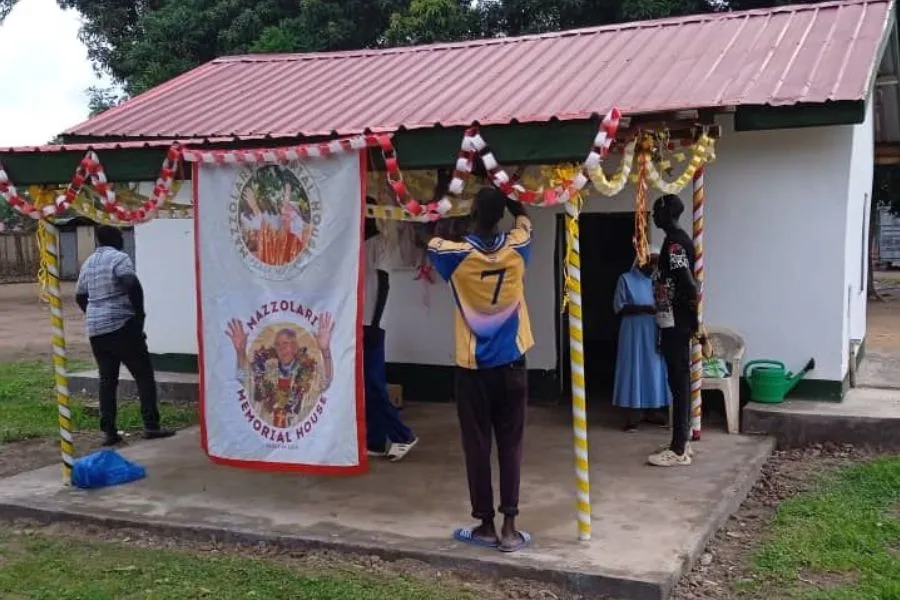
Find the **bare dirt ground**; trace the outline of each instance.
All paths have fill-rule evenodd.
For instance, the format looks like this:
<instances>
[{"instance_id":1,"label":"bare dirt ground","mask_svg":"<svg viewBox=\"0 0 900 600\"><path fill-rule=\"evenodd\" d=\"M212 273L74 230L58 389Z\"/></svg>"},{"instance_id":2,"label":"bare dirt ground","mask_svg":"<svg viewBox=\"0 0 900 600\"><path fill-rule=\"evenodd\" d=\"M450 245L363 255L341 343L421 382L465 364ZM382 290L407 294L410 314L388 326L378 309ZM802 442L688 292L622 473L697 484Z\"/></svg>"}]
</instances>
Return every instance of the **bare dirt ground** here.
<instances>
[{"instance_id":1,"label":"bare dirt ground","mask_svg":"<svg viewBox=\"0 0 900 600\"><path fill-rule=\"evenodd\" d=\"M805 449L777 452L764 468L762 474L747 499L710 542L691 572L683 577L672 596L672 600L725 600L739 597L743 600L774 600L770 590L755 595L751 593L739 595L733 591L734 585L753 579L750 562L754 552L767 537L770 524L780 503L808 490L819 477L832 470L858 464L874 457L869 451L851 446L817 446ZM828 582L809 581L811 585Z\"/></svg>"},{"instance_id":2,"label":"bare dirt ground","mask_svg":"<svg viewBox=\"0 0 900 600\"><path fill-rule=\"evenodd\" d=\"M32 360L49 361L51 357L51 327L49 319L49 305L39 299L40 287L34 283L16 283L12 284L0 284L0 362L19 360ZM0 445L0 478L51 464L59 460L60 452L58 439L35 439L13 444ZM92 358L85 333L83 317L74 300L74 282L63 282L61 291L64 301L64 314L67 348L69 358L83 360ZM76 433L75 446L79 454L89 453L98 447L102 437L95 432Z\"/></svg>"},{"instance_id":3,"label":"bare dirt ground","mask_svg":"<svg viewBox=\"0 0 900 600\"><path fill-rule=\"evenodd\" d=\"M51 355L51 327L49 319L49 306L39 300L39 285L31 283L0 285L0 361L27 359L32 360L49 359ZM74 358L90 358L90 350L84 331L83 316L74 301L74 283L64 282L62 288L66 337L69 357Z\"/></svg>"},{"instance_id":4,"label":"bare dirt ground","mask_svg":"<svg viewBox=\"0 0 900 600\"><path fill-rule=\"evenodd\" d=\"M876 274L876 285L884 301L870 301L868 307L867 332L866 344L867 349L883 353L900 352L900 272L893 271Z\"/></svg>"}]
</instances>

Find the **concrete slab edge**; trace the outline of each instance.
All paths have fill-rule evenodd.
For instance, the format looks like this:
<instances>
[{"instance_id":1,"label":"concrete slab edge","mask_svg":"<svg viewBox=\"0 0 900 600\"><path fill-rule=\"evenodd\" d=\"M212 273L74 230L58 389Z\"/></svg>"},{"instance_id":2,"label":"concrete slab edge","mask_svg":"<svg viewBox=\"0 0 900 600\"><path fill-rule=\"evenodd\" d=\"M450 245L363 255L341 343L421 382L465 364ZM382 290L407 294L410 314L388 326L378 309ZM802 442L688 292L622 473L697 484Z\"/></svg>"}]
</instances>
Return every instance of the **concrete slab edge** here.
<instances>
[{"instance_id":1,"label":"concrete slab edge","mask_svg":"<svg viewBox=\"0 0 900 600\"><path fill-rule=\"evenodd\" d=\"M157 388L161 401L174 403L179 405L188 404L197 404L199 396L199 389L197 383L157 381ZM74 393L94 397L98 396L99 386L99 379L89 374L77 373L69 375L69 387ZM133 380L126 378L122 378L119 383L118 393L120 397L133 399L138 397L137 386Z\"/></svg>"},{"instance_id":2,"label":"concrete slab edge","mask_svg":"<svg viewBox=\"0 0 900 600\"><path fill-rule=\"evenodd\" d=\"M18 504L14 501L0 500L0 518L8 521L23 519L46 524L64 522L98 525L111 529L138 529L164 536L200 541L214 541L229 544L257 544L261 542L289 550L306 551L326 550L351 555L377 556L385 561L416 560L438 568L444 568L462 573L474 572L496 579L515 578L553 584L580 594L599 595L632 600L667 600L675 581L669 573L658 573L642 581L611 575L582 573L525 565L508 564L456 556L430 550L404 550L372 544L342 541L301 534L295 535L269 533L220 527L173 524L154 519L142 520L118 516L102 516L84 512L42 507L31 504Z\"/></svg>"},{"instance_id":3,"label":"concrete slab edge","mask_svg":"<svg viewBox=\"0 0 900 600\"><path fill-rule=\"evenodd\" d=\"M744 409L743 416L745 430L749 433L762 433L773 436L777 441L779 448L793 448L825 443L840 444L850 444L887 451L900 451L900 419L892 418L860 417L762 411Z\"/></svg>"},{"instance_id":4,"label":"concrete slab edge","mask_svg":"<svg viewBox=\"0 0 900 600\"><path fill-rule=\"evenodd\" d=\"M694 565L716 533L720 530L746 499L760 476L763 468L776 449L777 441L769 436L765 444L760 447L750 461L739 471L736 483L728 488L711 513L712 525L706 529L706 533L690 548L684 556L679 570L670 576L663 587L664 594L662 598L667 599L671 594L681 577L690 572Z\"/></svg>"}]
</instances>

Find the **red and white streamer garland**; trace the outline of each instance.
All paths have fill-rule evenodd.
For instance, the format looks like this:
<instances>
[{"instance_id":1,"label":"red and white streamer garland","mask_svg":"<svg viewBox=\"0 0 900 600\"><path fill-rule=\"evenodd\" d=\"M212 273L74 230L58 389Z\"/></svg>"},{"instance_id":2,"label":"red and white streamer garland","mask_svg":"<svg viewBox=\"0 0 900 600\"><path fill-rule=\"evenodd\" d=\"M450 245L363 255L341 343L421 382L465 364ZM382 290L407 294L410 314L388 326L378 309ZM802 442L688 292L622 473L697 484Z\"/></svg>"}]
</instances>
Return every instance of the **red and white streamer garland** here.
<instances>
[{"instance_id":1,"label":"red and white streamer garland","mask_svg":"<svg viewBox=\"0 0 900 600\"><path fill-rule=\"evenodd\" d=\"M158 178L150 195L140 208L133 210L120 204L113 188L109 183L102 164L94 151L89 151L78 165L75 175L63 194L55 200L55 214L62 214L76 201L85 184L89 182L100 197L103 210L117 218L119 221L128 223L144 221L157 210L160 204L168 195L181 164L183 150L175 144L168 151Z\"/></svg>"},{"instance_id":2,"label":"red and white streamer garland","mask_svg":"<svg viewBox=\"0 0 900 600\"><path fill-rule=\"evenodd\" d=\"M227 164L287 162L304 159L315 158L326 158L333 155L361 150L371 146L379 146L379 137L372 135L365 135L313 144L307 144L288 147L261 149L235 150L202 150L184 149L184 161L223 165Z\"/></svg>"},{"instance_id":3,"label":"red and white streamer garland","mask_svg":"<svg viewBox=\"0 0 900 600\"><path fill-rule=\"evenodd\" d=\"M22 214L34 219L46 218L61 214L68 210L75 201L86 183L90 183L100 197L103 209L121 222L139 222L145 220L154 213L170 191L182 159L182 150L175 144L168 151L156 183L149 197L139 209L131 210L119 204L114 191L107 179L101 162L93 151L89 151L79 163L75 175L63 194L56 198L54 203L40 208L36 207L19 194L0 164L0 197Z\"/></svg>"},{"instance_id":4,"label":"red and white streamer garland","mask_svg":"<svg viewBox=\"0 0 900 600\"><path fill-rule=\"evenodd\" d=\"M470 138L471 130L467 130L462 143L455 166L453 175L446 193L440 200L430 202L424 205L417 201L410 193L403 179L394 147L390 136L379 136L379 141L387 174L387 179L396 196L397 202L408 213L420 221L426 222L439 220L451 210L453 205L451 198L458 198L463 190L465 181L472 172L476 152L473 148L467 147L466 140Z\"/></svg>"},{"instance_id":5,"label":"red and white streamer garland","mask_svg":"<svg viewBox=\"0 0 900 600\"><path fill-rule=\"evenodd\" d=\"M40 209L30 203L23 197L18 192L16 188L9 179L7 174L2 164L0 164L0 199L4 200L15 209L22 214L36 220L45 217L53 216L56 212L56 207L52 205L45 206Z\"/></svg>"},{"instance_id":6,"label":"red and white streamer garland","mask_svg":"<svg viewBox=\"0 0 900 600\"><path fill-rule=\"evenodd\" d=\"M571 180L549 189L535 191L527 189L514 178L509 176L501 166L476 128L468 130L463 142L463 150L478 153L494 185L510 198L523 203L538 206L550 206L563 204L586 185L604 157L608 155L615 138L621 118L621 112L616 108L612 108L604 118L596 135L590 151L582 166L581 171Z\"/></svg>"}]
</instances>

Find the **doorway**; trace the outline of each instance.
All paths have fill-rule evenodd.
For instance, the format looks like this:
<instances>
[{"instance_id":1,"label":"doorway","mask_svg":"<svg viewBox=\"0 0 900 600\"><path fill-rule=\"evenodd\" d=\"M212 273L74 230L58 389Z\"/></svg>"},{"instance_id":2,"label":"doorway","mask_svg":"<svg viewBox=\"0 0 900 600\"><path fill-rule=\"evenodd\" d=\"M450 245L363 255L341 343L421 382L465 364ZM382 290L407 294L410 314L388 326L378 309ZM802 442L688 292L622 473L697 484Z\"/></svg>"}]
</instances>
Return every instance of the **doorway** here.
<instances>
[{"instance_id":1,"label":"doorway","mask_svg":"<svg viewBox=\"0 0 900 600\"><path fill-rule=\"evenodd\" d=\"M583 213L579 219L581 259L581 277L587 397L604 400L612 397L619 328L619 319L613 311L613 297L619 276L631 268L634 258L632 240L634 229L634 212L622 213ZM558 370L565 395L570 395L570 363L568 343L568 314L560 312L561 306L558 299L557 344ZM565 216L558 214L556 231L557 239L557 275L556 280L557 298L561 298L564 280L565 240Z\"/></svg>"}]
</instances>

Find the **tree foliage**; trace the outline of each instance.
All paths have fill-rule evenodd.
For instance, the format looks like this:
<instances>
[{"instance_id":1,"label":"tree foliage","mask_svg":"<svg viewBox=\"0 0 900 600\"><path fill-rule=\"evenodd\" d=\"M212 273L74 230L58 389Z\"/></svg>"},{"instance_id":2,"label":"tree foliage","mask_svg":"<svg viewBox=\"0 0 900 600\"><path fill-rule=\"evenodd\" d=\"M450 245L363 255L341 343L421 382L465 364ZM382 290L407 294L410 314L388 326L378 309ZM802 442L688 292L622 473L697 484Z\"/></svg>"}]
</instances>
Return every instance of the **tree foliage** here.
<instances>
[{"instance_id":1,"label":"tree foliage","mask_svg":"<svg viewBox=\"0 0 900 600\"><path fill-rule=\"evenodd\" d=\"M16 0L0 0L0 25L12 9L16 2Z\"/></svg>"},{"instance_id":2,"label":"tree foliage","mask_svg":"<svg viewBox=\"0 0 900 600\"><path fill-rule=\"evenodd\" d=\"M242 53L275 52L309 52L394 46L542 32L720 10L731 10L790 3L786 0L539 0L306 0L57 0L61 7L78 9L84 20L81 37L97 70L108 74L129 95L137 94L218 56ZM92 109L111 105L103 90L95 91ZM0 19L13 6L16 0L0 0Z\"/></svg>"}]
</instances>

